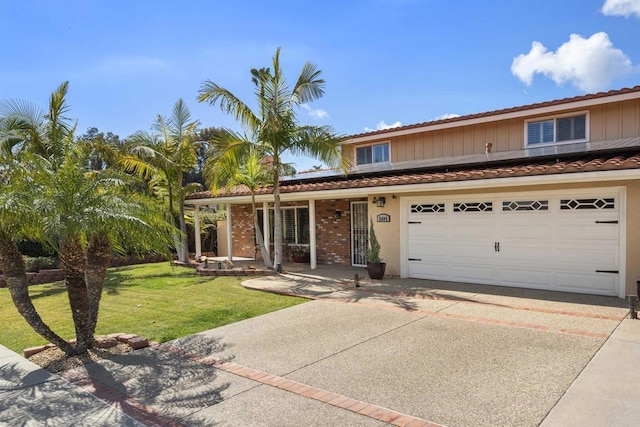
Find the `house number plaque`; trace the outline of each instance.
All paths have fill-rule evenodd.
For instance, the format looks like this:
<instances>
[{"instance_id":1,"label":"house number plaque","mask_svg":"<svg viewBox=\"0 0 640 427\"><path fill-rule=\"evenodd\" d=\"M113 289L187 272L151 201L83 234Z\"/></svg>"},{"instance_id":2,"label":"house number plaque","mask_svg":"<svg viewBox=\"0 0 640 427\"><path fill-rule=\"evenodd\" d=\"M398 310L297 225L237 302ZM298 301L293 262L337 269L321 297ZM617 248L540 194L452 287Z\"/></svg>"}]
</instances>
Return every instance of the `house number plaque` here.
<instances>
[{"instance_id":1,"label":"house number plaque","mask_svg":"<svg viewBox=\"0 0 640 427\"><path fill-rule=\"evenodd\" d=\"M385 213L383 213L377 215L377 222L388 223L390 222L390 215Z\"/></svg>"}]
</instances>

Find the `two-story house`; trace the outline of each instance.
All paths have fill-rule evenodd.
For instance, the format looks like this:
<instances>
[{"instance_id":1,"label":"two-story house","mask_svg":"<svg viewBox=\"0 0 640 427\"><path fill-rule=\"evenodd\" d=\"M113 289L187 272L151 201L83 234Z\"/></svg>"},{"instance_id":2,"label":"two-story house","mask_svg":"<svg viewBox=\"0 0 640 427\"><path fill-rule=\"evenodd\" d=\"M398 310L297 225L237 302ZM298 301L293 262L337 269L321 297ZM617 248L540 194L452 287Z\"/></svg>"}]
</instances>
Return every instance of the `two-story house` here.
<instances>
[{"instance_id":1,"label":"two-story house","mask_svg":"<svg viewBox=\"0 0 640 427\"><path fill-rule=\"evenodd\" d=\"M312 269L319 263L365 266L369 221L373 222L389 274L407 277L618 296L634 293L636 281L640 276L640 86L411 125L349 136L341 150L354 164L347 175L328 171L304 174L282 181L284 238L293 245L309 245ZM186 203L195 209L197 219L199 206L226 204L228 209L229 255L254 257L255 247L249 192L239 188L214 196L208 192L194 194ZM271 188L258 191L262 229L272 229L273 215Z\"/></svg>"}]
</instances>

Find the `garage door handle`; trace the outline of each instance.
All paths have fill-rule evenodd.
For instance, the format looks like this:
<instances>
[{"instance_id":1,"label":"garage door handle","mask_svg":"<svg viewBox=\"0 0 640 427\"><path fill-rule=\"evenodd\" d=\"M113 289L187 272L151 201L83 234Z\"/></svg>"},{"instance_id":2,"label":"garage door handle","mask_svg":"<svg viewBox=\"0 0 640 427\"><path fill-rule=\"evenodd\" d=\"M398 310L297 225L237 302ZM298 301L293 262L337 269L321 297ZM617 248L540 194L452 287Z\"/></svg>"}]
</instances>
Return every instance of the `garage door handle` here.
<instances>
[{"instance_id":1,"label":"garage door handle","mask_svg":"<svg viewBox=\"0 0 640 427\"><path fill-rule=\"evenodd\" d=\"M496 252L500 252L500 242L494 242L494 251Z\"/></svg>"},{"instance_id":2,"label":"garage door handle","mask_svg":"<svg viewBox=\"0 0 640 427\"><path fill-rule=\"evenodd\" d=\"M408 221L408 224L421 224L421 221Z\"/></svg>"},{"instance_id":3,"label":"garage door handle","mask_svg":"<svg viewBox=\"0 0 640 427\"><path fill-rule=\"evenodd\" d=\"M594 222L597 224L617 224L620 222L616 220L600 221L598 220Z\"/></svg>"},{"instance_id":4,"label":"garage door handle","mask_svg":"<svg viewBox=\"0 0 640 427\"><path fill-rule=\"evenodd\" d=\"M422 261L422 259L416 258L408 258L409 261Z\"/></svg>"},{"instance_id":5,"label":"garage door handle","mask_svg":"<svg viewBox=\"0 0 640 427\"><path fill-rule=\"evenodd\" d=\"M604 273L615 274L619 274L619 271L617 270L596 270L597 273Z\"/></svg>"}]
</instances>

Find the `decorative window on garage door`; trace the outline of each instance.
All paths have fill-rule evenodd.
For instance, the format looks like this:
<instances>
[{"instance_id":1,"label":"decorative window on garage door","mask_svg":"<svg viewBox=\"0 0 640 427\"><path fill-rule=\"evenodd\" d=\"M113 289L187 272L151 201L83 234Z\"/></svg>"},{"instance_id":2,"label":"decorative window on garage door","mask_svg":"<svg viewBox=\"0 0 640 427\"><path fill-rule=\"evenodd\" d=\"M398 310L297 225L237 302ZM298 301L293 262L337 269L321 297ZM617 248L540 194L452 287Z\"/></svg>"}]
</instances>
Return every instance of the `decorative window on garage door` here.
<instances>
[{"instance_id":1,"label":"decorative window on garage door","mask_svg":"<svg viewBox=\"0 0 640 427\"><path fill-rule=\"evenodd\" d=\"M433 204L412 204L410 212L413 213L440 213L445 212L445 203L435 203Z\"/></svg>"},{"instance_id":2,"label":"decorative window on garage door","mask_svg":"<svg viewBox=\"0 0 640 427\"><path fill-rule=\"evenodd\" d=\"M471 212L493 212L493 202L461 202L459 203L453 203L453 213Z\"/></svg>"},{"instance_id":3,"label":"decorative window on garage door","mask_svg":"<svg viewBox=\"0 0 640 427\"><path fill-rule=\"evenodd\" d=\"M502 206L502 211L548 211L549 204L548 200L530 200L528 201L503 201Z\"/></svg>"},{"instance_id":4,"label":"decorative window on garage door","mask_svg":"<svg viewBox=\"0 0 640 427\"><path fill-rule=\"evenodd\" d=\"M615 198L586 198L584 199L562 199L560 202L560 210L592 210L615 209Z\"/></svg>"}]
</instances>

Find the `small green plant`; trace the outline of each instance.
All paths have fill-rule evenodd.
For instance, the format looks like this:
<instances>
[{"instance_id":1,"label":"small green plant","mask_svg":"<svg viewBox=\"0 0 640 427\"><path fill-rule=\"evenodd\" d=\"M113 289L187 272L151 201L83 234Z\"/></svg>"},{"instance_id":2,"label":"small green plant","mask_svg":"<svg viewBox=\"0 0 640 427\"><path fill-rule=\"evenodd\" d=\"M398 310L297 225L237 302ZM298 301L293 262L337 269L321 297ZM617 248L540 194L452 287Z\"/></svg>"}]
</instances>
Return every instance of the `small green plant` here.
<instances>
[{"instance_id":1,"label":"small green plant","mask_svg":"<svg viewBox=\"0 0 640 427\"><path fill-rule=\"evenodd\" d=\"M369 239L368 237L369 243L367 253L367 262L373 264L377 264L382 263L382 259L380 257L380 245L377 239L374 228L373 223L373 219L370 220Z\"/></svg>"}]
</instances>

